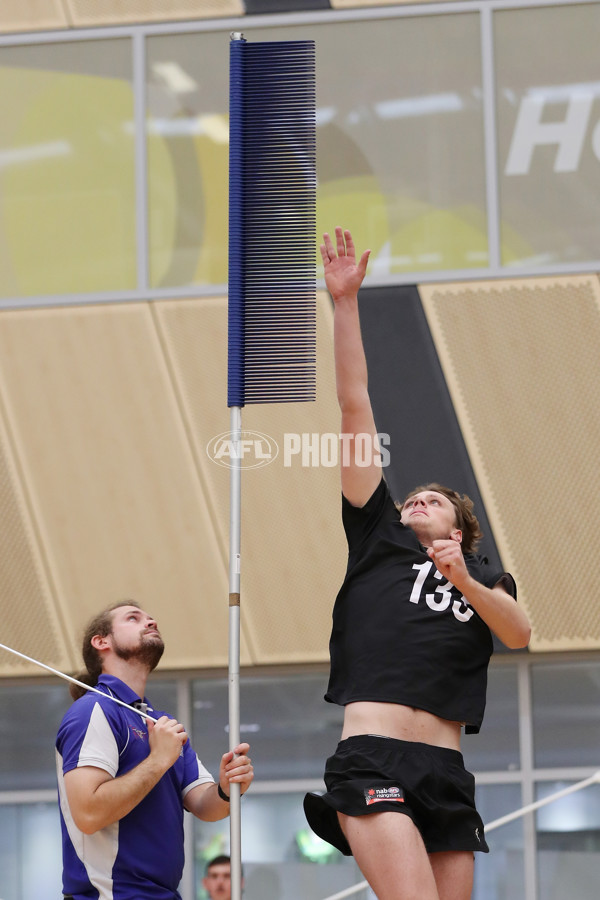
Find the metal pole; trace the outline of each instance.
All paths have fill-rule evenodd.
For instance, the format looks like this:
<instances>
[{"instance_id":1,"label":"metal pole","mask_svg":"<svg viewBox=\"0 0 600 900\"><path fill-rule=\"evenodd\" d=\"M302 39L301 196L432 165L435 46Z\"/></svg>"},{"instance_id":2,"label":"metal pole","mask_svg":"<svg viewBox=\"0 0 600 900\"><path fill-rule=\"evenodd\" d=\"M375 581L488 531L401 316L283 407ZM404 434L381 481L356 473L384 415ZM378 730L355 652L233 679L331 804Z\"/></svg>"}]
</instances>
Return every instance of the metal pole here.
<instances>
[{"instance_id":1,"label":"metal pole","mask_svg":"<svg viewBox=\"0 0 600 900\"><path fill-rule=\"evenodd\" d=\"M230 548L229 571L229 749L233 750L240 742L240 711L239 688L240 646L240 545L241 523L241 407L232 407L230 411L231 437L233 451L230 472ZM230 847L231 869L231 900L241 900L242 865L241 860L241 796L239 784L230 784Z\"/></svg>"}]
</instances>

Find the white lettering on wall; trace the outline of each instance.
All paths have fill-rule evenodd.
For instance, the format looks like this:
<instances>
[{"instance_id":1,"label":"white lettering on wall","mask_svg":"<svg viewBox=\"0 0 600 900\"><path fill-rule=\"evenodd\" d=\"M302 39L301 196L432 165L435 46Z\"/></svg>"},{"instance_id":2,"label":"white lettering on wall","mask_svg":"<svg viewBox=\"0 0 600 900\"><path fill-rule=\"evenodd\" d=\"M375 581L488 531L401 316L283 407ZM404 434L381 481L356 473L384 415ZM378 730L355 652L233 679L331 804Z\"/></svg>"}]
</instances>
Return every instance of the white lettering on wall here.
<instances>
[{"instance_id":1,"label":"white lettering on wall","mask_svg":"<svg viewBox=\"0 0 600 900\"><path fill-rule=\"evenodd\" d=\"M574 172L578 168L585 140L594 98L594 93L578 90L568 95L566 114L561 121L542 121L547 99L540 91L524 97L521 101L505 170L505 175L523 175L529 172L535 148L539 146L556 145L556 154L553 168L556 173ZM592 144L595 155L600 159L600 122L593 131Z\"/></svg>"}]
</instances>

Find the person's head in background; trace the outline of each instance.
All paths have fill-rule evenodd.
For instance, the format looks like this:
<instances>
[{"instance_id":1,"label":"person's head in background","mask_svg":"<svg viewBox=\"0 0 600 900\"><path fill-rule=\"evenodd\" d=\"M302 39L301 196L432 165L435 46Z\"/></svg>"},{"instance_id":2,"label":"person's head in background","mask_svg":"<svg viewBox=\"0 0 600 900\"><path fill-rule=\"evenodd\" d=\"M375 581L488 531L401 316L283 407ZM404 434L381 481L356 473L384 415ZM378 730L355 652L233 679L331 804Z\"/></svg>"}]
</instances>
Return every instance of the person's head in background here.
<instances>
[{"instance_id":1,"label":"person's head in background","mask_svg":"<svg viewBox=\"0 0 600 900\"><path fill-rule=\"evenodd\" d=\"M215 857L206 864L205 875L202 882L204 888L208 894L210 900L231 900L231 872L230 857L227 855L220 855ZM244 884L242 877L242 889Z\"/></svg>"}]
</instances>

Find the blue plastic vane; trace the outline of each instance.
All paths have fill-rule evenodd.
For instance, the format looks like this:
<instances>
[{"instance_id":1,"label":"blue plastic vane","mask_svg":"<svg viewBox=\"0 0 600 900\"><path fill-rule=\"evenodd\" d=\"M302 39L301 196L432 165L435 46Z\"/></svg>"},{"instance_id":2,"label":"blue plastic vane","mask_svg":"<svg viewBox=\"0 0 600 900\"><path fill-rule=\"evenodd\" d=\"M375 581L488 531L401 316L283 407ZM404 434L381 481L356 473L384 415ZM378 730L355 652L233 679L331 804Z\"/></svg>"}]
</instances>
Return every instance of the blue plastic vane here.
<instances>
[{"instance_id":1,"label":"blue plastic vane","mask_svg":"<svg viewBox=\"0 0 600 900\"><path fill-rule=\"evenodd\" d=\"M316 178L315 46L313 41L262 42L248 43L242 39L230 43L230 105L228 407L257 403L315 400L316 370Z\"/></svg>"}]
</instances>

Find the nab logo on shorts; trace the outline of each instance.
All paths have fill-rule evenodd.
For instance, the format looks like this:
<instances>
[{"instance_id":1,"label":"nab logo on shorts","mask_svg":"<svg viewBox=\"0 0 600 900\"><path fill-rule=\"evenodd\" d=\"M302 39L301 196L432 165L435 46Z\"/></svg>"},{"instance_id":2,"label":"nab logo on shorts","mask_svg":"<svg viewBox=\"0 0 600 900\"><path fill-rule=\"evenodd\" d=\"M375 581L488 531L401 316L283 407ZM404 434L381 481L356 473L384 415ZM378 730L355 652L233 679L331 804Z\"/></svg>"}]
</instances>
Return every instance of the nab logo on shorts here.
<instances>
[{"instance_id":1,"label":"nab logo on shorts","mask_svg":"<svg viewBox=\"0 0 600 900\"><path fill-rule=\"evenodd\" d=\"M366 805L371 805L375 803L386 801L404 802L404 797L402 789L396 786L390 786L382 788L371 787L364 790L364 794Z\"/></svg>"}]
</instances>

